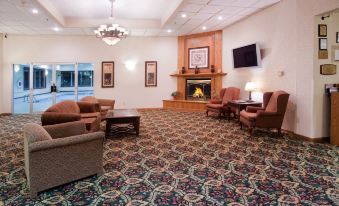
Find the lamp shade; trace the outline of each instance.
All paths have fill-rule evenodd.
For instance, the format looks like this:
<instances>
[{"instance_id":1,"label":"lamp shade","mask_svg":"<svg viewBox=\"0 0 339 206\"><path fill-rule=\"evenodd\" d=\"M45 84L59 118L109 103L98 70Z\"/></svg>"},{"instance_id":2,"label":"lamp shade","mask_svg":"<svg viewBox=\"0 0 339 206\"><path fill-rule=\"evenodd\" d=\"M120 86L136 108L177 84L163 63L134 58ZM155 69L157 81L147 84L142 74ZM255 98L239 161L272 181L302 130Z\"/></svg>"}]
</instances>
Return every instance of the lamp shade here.
<instances>
[{"instance_id":1,"label":"lamp shade","mask_svg":"<svg viewBox=\"0 0 339 206\"><path fill-rule=\"evenodd\" d=\"M255 82L247 82L245 86L245 90L248 91L252 91L250 92L255 91L257 90L257 86Z\"/></svg>"}]
</instances>

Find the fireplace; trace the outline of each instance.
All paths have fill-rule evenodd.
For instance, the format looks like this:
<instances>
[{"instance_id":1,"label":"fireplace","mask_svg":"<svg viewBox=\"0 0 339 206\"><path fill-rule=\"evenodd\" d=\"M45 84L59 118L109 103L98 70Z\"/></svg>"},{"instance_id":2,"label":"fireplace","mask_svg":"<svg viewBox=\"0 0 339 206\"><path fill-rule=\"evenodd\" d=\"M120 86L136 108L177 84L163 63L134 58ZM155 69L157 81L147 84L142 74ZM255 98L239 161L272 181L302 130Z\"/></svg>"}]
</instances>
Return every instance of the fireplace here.
<instances>
[{"instance_id":1,"label":"fireplace","mask_svg":"<svg viewBox=\"0 0 339 206\"><path fill-rule=\"evenodd\" d=\"M186 79L186 100L203 101L210 100L211 98L211 78L206 78L204 79Z\"/></svg>"}]
</instances>

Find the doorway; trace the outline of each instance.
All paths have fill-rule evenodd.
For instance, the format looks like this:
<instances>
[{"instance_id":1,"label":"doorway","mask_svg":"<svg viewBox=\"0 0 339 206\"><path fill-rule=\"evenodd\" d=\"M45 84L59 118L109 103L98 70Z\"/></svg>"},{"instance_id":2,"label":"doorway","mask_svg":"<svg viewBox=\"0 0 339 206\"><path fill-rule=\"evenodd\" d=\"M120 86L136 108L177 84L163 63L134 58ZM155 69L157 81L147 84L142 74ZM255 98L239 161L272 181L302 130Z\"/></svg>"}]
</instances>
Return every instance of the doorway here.
<instances>
[{"instance_id":1,"label":"doorway","mask_svg":"<svg viewBox=\"0 0 339 206\"><path fill-rule=\"evenodd\" d=\"M12 98L12 114L26 114L41 113L54 104L64 100L72 100L76 101L85 96L94 96L94 91L93 87L94 79L94 63L33 63L29 64L13 64L13 82L12 89L13 93ZM56 92L51 92L51 88L54 84L57 88Z\"/></svg>"}]
</instances>

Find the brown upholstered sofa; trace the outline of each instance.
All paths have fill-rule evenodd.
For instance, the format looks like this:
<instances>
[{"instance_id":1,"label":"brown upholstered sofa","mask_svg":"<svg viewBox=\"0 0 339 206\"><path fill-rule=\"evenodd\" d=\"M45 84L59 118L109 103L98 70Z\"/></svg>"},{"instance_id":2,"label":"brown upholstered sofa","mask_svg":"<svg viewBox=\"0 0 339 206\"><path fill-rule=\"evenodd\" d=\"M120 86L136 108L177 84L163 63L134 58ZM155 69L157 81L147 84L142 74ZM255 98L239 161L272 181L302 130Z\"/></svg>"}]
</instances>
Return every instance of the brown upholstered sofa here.
<instances>
[{"instance_id":1,"label":"brown upholstered sofa","mask_svg":"<svg viewBox=\"0 0 339 206\"><path fill-rule=\"evenodd\" d=\"M80 101L85 102L89 102L94 103L98 106L96 108L98 113L99 111L101 114L101 119L104 120L106 115L108 111L109 110L113 110L114 108L115 100L105 99L99 99L95 97L91 96L85 96L87 97L83 97Z\"/></svg>"},{"instance_id":2,"label":"brown upholstered sofa","mask_svg":"<svg viewBox=\"0 0 339 206\"><path fill-rule=\"evenodd\" d=\"M104 132L86 133L85 124L80 121L47 126L43 127L34 123L25 124L24 131L25 136L24 141L25 169L31 197L36 197L38 192L57 186L96 174L103 175L103 150Z\"/></svg>"},{"instance_id":3,"label":"brown upholstered sofa","mask_svg":"<svg viewBox=\"0 0 339 206\"><path fill-rule=\"evenodd\" d=\"M101 117L100 113L96 111L96 107L95 104L87 102L77 102L69 100L65 100L54 105L49 108L43 113L41 117L41 121L43 126L75 121L81 121L85 123L86 127L89 132L94 132L99 130L100 128Z\"/></svg>"},{"instance_id":4,"label":"brown upholstered sofa","mask_svg":"<svg viewBox=\"0 0 339 206\"><path fill-rule=\"evenodd\" d=\"M216 100L212 100L209 104L206 105L206 114L208 117L209 112L213 112L218 113L219 118L222 114L225 116L227 112L229 117L230 116L230 112L234 112L233 113L236 111L230 111L227 105L228 101L233 100L238 100L239 98L240 93L240 89L235 87L227 87L229 88L225 88L221 89L220 94L220 96L221 100L217 101Z\"/></svg>"},{"instance_id":5,"label":"brown upholstered sofa","mask_svg":"<svg viewBox=\"0 0 339 206\"><path fill-rule=\"evenodd\" d=\"M289 94L283 91L277 91L275 92L268 92L264 93L263 100L263 107L253 107L249 106L244 110L240 112L240 121L241 129L243 124L249 127L250 134L252 132L254 127L269 128L277 128L279 136L281 133L281 128L286 110L289 98Z\"/></svg>"}]
</instances>

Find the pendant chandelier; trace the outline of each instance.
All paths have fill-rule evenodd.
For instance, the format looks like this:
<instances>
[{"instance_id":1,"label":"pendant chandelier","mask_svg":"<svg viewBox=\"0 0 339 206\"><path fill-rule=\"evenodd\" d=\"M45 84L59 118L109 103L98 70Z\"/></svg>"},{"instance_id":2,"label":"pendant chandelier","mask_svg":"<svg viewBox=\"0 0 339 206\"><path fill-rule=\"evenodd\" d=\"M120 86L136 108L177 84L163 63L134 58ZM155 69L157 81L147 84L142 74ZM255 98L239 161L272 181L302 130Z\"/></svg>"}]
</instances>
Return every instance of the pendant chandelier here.
<instances>
[{"instance_id":1,"label":"pendant chandelier","mask_svg":"<svg viewBox=\"0 0 339 206\"><path fill-rule=\"evenodd\" d=\"M114 24L110 25L101 25L93 32L95 33L97 38L101 38L105 43L111 46L116 44L122 39L127 37L128 33L128 32L125 28L121 27L117 24ZM110 18L113 22L113 5L115 1L116 0L110 0L111 2L111 14Z\"/></svg>"}]
</instances>

